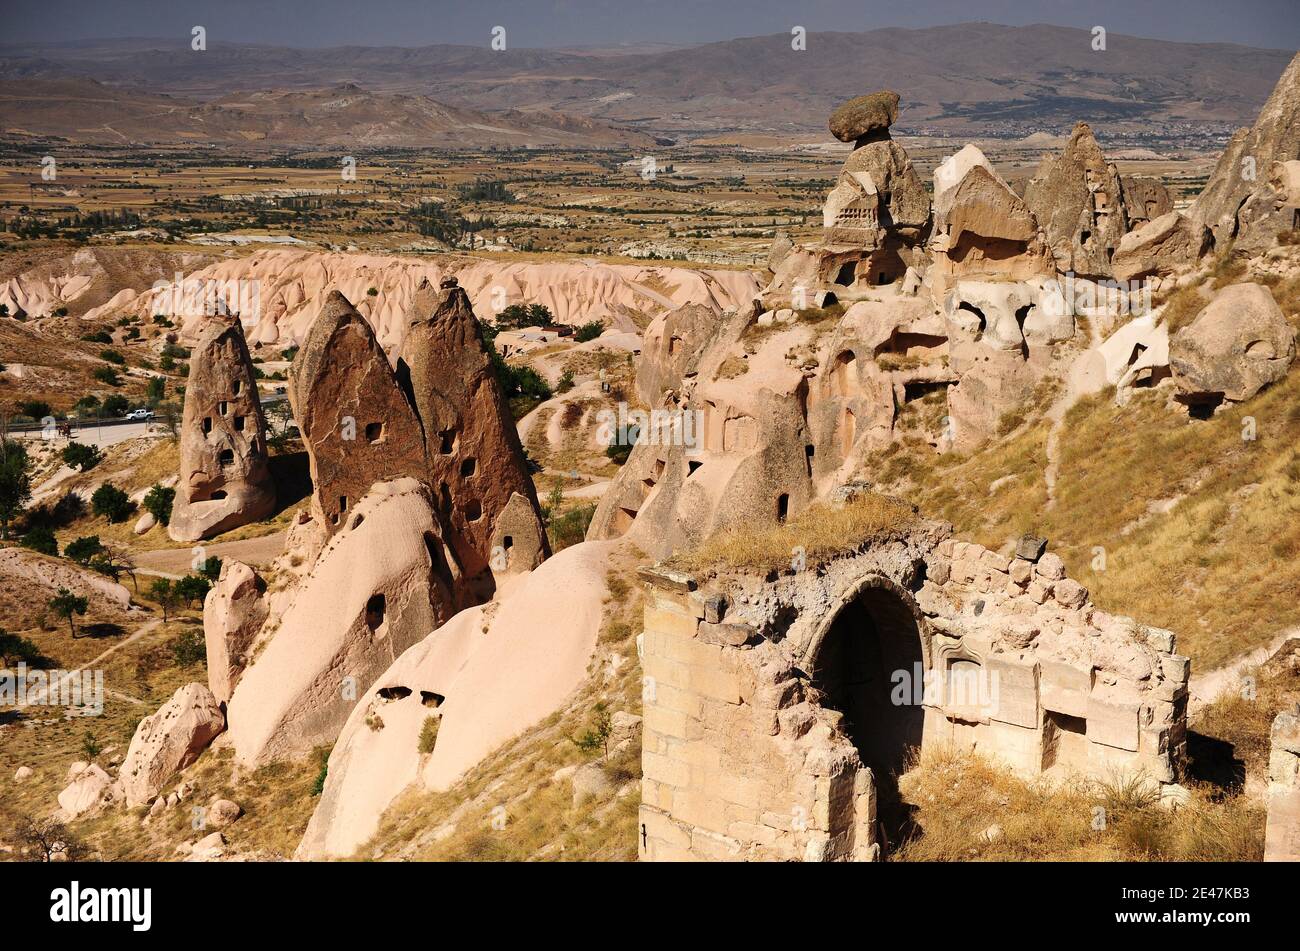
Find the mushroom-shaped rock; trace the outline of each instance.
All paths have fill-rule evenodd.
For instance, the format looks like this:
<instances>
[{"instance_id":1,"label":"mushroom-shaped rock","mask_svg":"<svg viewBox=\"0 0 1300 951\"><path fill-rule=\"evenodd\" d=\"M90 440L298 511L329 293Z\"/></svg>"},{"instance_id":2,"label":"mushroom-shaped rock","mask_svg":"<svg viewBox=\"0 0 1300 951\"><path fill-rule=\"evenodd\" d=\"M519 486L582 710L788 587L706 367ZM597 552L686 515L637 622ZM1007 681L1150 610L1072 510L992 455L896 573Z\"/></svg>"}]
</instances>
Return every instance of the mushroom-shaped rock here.
<instances>
[{"instance_id":1,"label":"mushroom-shaped rock","mask_svg":"<svg viewBox=\"0 0 1300 951\"><path fill-rule=\"evenodd\" d=\"M181 687L159 711L141 721L135 732L120 770L120 776L129 806L141 805L153 799L177 772L193 763L212 740L224 729L225 721L221 710L211 691L201 683L190 683Z\"/></svg>"},{"instance_id":2,"label":"mushroom-shaped rock","mask_svg":"<svg viewBox=\"0 0 1300 951\"><path fill-rule=\"evenodd\" d=\"M830 132L842 142L856 142L887 137L890 126L897 120L900 96L891 90L882 90L871 94L859 96L844 103L834 110L829 121Z\"/></svg>"},{"instance_id":3,"label":"mushroom-shaped rock","mask_svg":"<svg viewBox=\"0 0 1300 951\"><path fill-rule=\"evenodd\" d=\"M219 579L205 598L203 618L209 686L218 703L226 703L233 693L234 688L247 663L246 654L267 616L268 610L264 594L265 584L252 568L242 563L228 559L223 561Z\"/></svg>"},{"instance_id":4,"label":"mushroom-shaped rock","mask_svg":"<svg viewBox=\"0 0 1300 951\"><path fill-rule=\"evenodd\" d=\"M252 363L238 319L216 317L205 327L192 351L180 438L180 476L168 529L171 539L188 542L206 538L269 516L275 508L276 492L268 464L265 424Z\"/></svg>"},{"instance_id":5,"label":"mushroom-shaped rock","mask_svg":"<svg viewBox=\"0 0 1300 951\"><path fill-rule=\"evenodd\" d=\"M1248 400L1264 387L1284 376L1296 354L1293 331L1267 288L1259 284L1247 283L1223 287L1189 325L1178 331L1170 341L1170 365L1173 378L1185 401L1192 404Z\"/></svg>"}]
</instances>

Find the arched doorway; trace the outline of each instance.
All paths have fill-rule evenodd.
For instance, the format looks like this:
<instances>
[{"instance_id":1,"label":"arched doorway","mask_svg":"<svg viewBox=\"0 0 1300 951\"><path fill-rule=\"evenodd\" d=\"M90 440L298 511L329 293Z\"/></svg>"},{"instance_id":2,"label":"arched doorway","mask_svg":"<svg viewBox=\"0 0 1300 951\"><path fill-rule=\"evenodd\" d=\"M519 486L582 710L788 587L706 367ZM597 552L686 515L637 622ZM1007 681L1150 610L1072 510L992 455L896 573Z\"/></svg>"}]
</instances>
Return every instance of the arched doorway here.
<instances>
[{"instance_id":1,"label":"arched doorway","mask_svg":"<svg viewBox=\"0 0 1300 951\"><path fill-rule=\"evenodd\" d=\"M924 720L921 676L926 667L921 630L908 593L883 577L865 578L819 630L810 647L812 684L821 694L821 705L843 714L842 728L864 764L872 770L876 787L878 824L885 838L882 847L897 844L911 832L911 808L899 798L898 779L922 743Z\"/></svg>"}]
</instances>

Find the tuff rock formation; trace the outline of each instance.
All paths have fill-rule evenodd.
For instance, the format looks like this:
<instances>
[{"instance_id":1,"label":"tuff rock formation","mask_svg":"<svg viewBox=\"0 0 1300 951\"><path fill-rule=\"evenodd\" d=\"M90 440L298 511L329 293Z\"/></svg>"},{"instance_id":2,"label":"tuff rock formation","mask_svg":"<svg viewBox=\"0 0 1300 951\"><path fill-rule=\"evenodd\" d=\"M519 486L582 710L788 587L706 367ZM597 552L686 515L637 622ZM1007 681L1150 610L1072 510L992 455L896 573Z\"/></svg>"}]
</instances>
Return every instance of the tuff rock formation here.
<instances>
[{"instance_id":1,"label":"tuff rock formation","mask_svg":"<svg viewBox=\"0 0 1300 951\"><path fill-rule=\"evenodd\" d=\"M1297 54L1283 73L1252 127L1238 130L1222 154L1205 188L1188 210L1188 218L1213 230L1216 249L1224 249L1232 242L1237 252L1250 253L1270 247L1277 233L1297 227L1295 204L1279 203L1277 194L1268 182L1274 165L1300 159L1300 54Z\"/></svg>"},{"instance_id":2,"label":"tuff rock formation","mask_svg":"<svg viewBox=\"0 0 1300 951\"><path fill-rule=\"evenodd\" d=\"M218 580L205 598L203 616L209 688L219 704L225 704L231 697L239 678L248 662L248 653L268 614L264 582L251 567L231 559L224 559Z\"/></svg>"},{"instance_id":3,"label":"tuff rock formation","mask_svg":"<svg viewBox=\"0 0 1300 951\"><path fill-rule=\"evenodd\" d=\"M330 755L325 786L296 856L307 859L350 856L375 833L384 810L407 786L444 791L494 749L555 710L585 679L602 620L609 558L617 546L607 543L583 543L564 549L521 580L490 608L476 607L462 611L402 654L376 681L355 706ZM419 751L420 733L427 719L437 719L436 742L431 752Z\"/></svg>"},{"instance_id":4,"label":"tuff rock formation","mask_svg":"<svg viewBox=\"0 0 1300 951\"><path fill-rule=\"evenodd\" d=\"M171 539L191 543L270 516L276 507L276 489L269 470L265 426L254 370L238 319L219 316L209 321L192 351L180 438L180 476L168 528Z\"/></svg>"},{"instance_id":5,"label":"tuff rock formation","mask_svg":"<svg viewBox=\"0 0 1300 951\"><path fill-rule=\"evenodd\" d=\"M1264 861L1300 862L1300 707L1293 711L1279 713L1272 723L1268 769L1268 809Z\"/></svg>"},{"instance_id":6,"label":"tuff rock formation","mask_svg":"<svg viewBox=\"0 0 1300 951\"><path fill-rule=\"evenodd\" d=\"M254 662L242 672L228 705L229 734L239 761L252 764L307 752L317 745L333 741L359 697L401 653L452 616L455 580L447 563L447 551L427 486L414 478L377 483L355 502L345 525L331 533L311 569L292 594L282 613L270 617Z\"/></svg>"},{"instance_id":7,"label":"tuff rock formation","mask_svg":"<svg viewBox=\"0 0 1300 951\"><path fill-rule=\"evenodd\" d=\"M1180 213L1171 211L1141 225L1123 236L1112 260L1115 279L1122 281L1151 277L1162 278L1183 273L1196 263L1211 248L1212 240L1209 230Z\"/></svg>"},{"instance_id":8,"label":"tuff rock formation","mask_svg":"<svg viewBox=\"0 0 1300 951\"><path fill-rule=\"evenodd\" d=\"M141 721L132 739L119 773L128 806L140 805L152 800L175 773L194 762L207 746L225 728L225 719L214 695L203 684L191 683L180 687L168 702L155 713Z\"/></svg>"},{"instance_id":9,"label":"tuff rock formation","mask_svg":"<svg viewBox=\"0 0 1300 951\"><path fill-rule=\"evenodd\" d=\"M328 533L333 533L351 517L351 510L374 483L401 478L425 479L423 433L369 324L342 295L334 290L311 329L291 368L289 394L309 456L313 489L313 512Z\"/></svg>"},{"instance_id":10,"label":"tuff rock formation","mask_svg":"<svg viewBox=\"0 0 1300 951\"><path fill-rule=\"evenodd\" d=\"M1044 159L1035 176L1026 186L1025 202L1037 217L1055 258L1058 270L1088 277L1107 277L1111 275L1111 259L1128 227L1120 178L1114 166L1107 162L1088 125L1080 121L1075 126L1063 152L1057 157Z\"/></svg>"},{"instance_id":11,"label":"tuff rock formation","mask_svg":"<svg viewBox=\"0 0 1300 951\"><path fill-rule=\"evenodd\" d=\"M1262 388L1283 378L1295 357L1294 333L1268 289L1260 284L1245 283L1228 286L1219 291L1191 323L1177 332L1170 341L1170 367L1182 401L1193 407L1193 411L1211 411L1223 402L1241 402L1255 395Z\"/></svg>"},{"instance_id":12,"label":"tuff rock formation","mask_svg":"<svg viewBox=\"0 0 1300 951\"><path fill-rule=\"evenodd\" d=\"M514 495L524 498L533 515L527 520L517 507L512 516L514 533L526 532L536 553L525 567L533 568L549 551L532 481L527 471L518 432L501 391L469 299L454 278L448 278L433 296L427 287L423 299L431 309L427 314L418 311L408 329L397 371L423 428L426 480L434 494L439 515L467 585L473 590L472 604L491 595L492 537L502 514Z\"/></svg>"},{"instance_id":13,"label":"tuff rock formation","mask_svg":"<svg viewBox=\"0 0 1300 951\"><path fill-rule=\"evenodd\" d=\"M1128 220L1128 227L1132 229L1174 211L1173 198L1167 188L1157 179L1144 176L1131 176L1121 175L1120 180L1123 209Z\"/></svg>"}]
</instances>

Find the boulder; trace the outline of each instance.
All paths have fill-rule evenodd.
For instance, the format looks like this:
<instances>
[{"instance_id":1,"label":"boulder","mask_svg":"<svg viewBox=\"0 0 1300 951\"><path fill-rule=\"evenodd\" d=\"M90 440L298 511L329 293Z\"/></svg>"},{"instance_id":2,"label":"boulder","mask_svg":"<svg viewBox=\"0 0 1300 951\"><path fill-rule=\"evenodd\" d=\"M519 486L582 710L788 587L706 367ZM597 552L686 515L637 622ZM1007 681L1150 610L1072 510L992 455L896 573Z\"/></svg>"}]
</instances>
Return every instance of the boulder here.
<instances>
[{"instance_id":1,"label":"boulder","mask_svg":"<svg viewBox=\"0 0 1300 951\"><path fill-rule=\"evenodd\" d=\"M180 478L167 531L174 541L195 542L265 518L274 511L277 495L268 464L265 424L253 367L239 320L219 316L211 319L192 351L180 438Z\"/></svg>"},{"instance_id":2,"label":"boulder","mask_svg":"<svg viewBox=\"0 0 1300 951\"><path fill-rule=\"evenodd\" d=\"M370 325L340 292L332 291L293 362L288 390L309 457L313 491L313 514L331 535L354 518L353 509L374 483L406 477L425 479L423 432Z\"/></svg>"},{"instance_id":3,"label":"boulder","mask_svg":"<svg viewBox=\"0 0 1300 951\"><path fill-rule=\"evenodd\" d=\"M889 128L897 120L900 98L898 94L888 89L851 99L836 108L830 117L829 126L831 133L842 142L861 142L887 137Z\"/></svg>"},{"instance_id":4,"label":"boulder","mask_svg":"<svg viewBox=\"0 0 1300 951\"><path fill-rule=\"evenodd\" d=\"M203 620L209 687L218 703L223 705L230 699L240 676L248 662L247 653L267 617L268 609L264 596L265 584L253 569L242 563L227 559L222 562L219 578L205 598Z\"/></svg>"},{"instance_id":5,"label":"boulder","mask_svg":"<svg viewBox=\"0 0 1300 951\"><path fill-rule=\"evenodd\" d=\"M238 819L243 813L242 808L232 800L221 798L212 802L207 811L207 820L209 824L217 829L225 828Z\"/></svg>"},{"instance_id":6,"label":"boulder","mask_svg":"<svg viewBox=\"0 0 1300 951\"><path fill-rule=\"evenodd\" d=\"M1223 400L1238 402L1249 399L1261 389L1285 376L1295 356L1294 332L1267 288L1256 283L1231 285L1220 290L1191 323L1174 334L1170 342L1170 369L1183 400L1191 404L1216 403Z\"/></svg>"},{"instance_id":7,"label":"boulder","mask_svg":"<svg viewBox=\"0 0 1300 951\"><path fill-rule=\"evenodd\" d=\"M25 766L20 766L16 771L13 778L14 782L22 782L32 776L34 772L31 767Z\"/></svg>"},{"instance_id":8,"label":"boulder","mask_svg":"<svg viewBox=\"0 0 1300 951\"><path fill-rule=\"evenodd\" d=\"M1157 179L1144 176L1134 176L1120 175L1123 208L1130 228L1134 228L1174 211L1173 198L1167 188Z\"/></svg>"},{"instance_id":9,"label":"boulder","mask_svg":"<svg viewBox=\"0 0 1300 951\"><path fill-rule=\"evenodd\" d=\"M582 764L573 774L571 780L573 790L572 802L575 807L585 800L591 798L605 798L612 794L615 787L607 771L598 763Z\"/></svg>"},{"instance_id":10,"label":"boulder","mask_svg":"<svg viewBox=\"0 0 1300 951\"><path fill-rule=\"evenodd\" d=\"M1113 273L1117 280L1125 281L1148 276L1164 277L1180 273L1195 265L1199 259L1210 248L1211 238L1208 230L1177 212L1172 211L1141 225L1123 236L1112 260Z\"/></svg>"},{"instance_id":11,"label":"boulder","mask_svg":"<svg viewBox=\"0 0 1300 951\"><path fill-rule=\"evenodd\" d=\"M75 818L98 809L114 800L116 796L112 780L107 773L97 765L91 764L77 773L76 777L58 796L58 805L68 817Z\"/></svg>"},{"instance_id":12,"label":"boulder","mask_svg":"<svg viewBox=\"0 0 1300 951\"><path fill-rule=\"evenodd\" d=\"M177 772L193 763L207 746L225 727L224 717L212 692L203 684L192 683L182 686L158 712L142 720L136 730L120 770L120 774L128 806L140 805L153 799Z\"/></svg>"},{"instance_id":13,"label":"boulder","mask_svg":"<svg viewBox=\"0 0 1300 951\"><path fill-rule=\"evenodd\" d=\"M152 512L144 512L136 522L133 529L134 534L139 535L145 534L153 528L157 524L157 520Z\"/></svg>"}]
</instances>

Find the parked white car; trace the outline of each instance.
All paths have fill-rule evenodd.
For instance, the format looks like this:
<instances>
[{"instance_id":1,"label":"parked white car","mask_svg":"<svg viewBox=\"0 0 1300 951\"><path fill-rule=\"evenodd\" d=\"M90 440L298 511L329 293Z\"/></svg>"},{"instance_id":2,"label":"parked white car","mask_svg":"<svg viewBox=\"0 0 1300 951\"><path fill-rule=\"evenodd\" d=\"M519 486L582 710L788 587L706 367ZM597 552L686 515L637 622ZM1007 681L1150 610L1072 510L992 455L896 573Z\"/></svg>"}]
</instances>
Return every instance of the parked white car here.
<instances>
[{"instance_id":1,"label":"parked white car","mask_svg":"<svg viewBox=\"0 0 1300 951\"><path fill-rule=\"evenodd\" d=\"M130 420L149 420L154 417L154 413L150 410L141 408L133 410L126 414L125 419Z\"/></svg>"}]
</instances>

